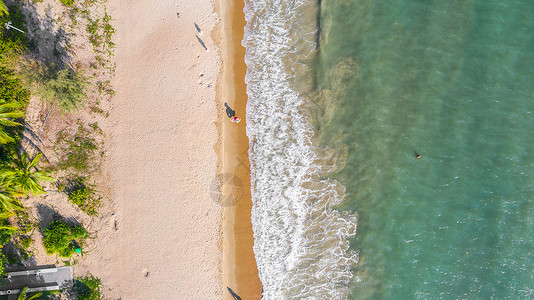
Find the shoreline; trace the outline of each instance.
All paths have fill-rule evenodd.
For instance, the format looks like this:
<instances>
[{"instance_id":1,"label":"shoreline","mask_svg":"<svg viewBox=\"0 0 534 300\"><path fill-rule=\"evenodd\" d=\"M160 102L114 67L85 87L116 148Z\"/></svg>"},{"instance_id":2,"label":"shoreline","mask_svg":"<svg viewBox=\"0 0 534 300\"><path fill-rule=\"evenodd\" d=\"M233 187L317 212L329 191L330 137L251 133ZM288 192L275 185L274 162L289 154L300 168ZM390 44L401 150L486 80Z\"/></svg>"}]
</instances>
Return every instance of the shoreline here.
<instances>
[{"instance_id":1,"label":"shoreline","mask_svg":"<svg viewBox=\"0 0 534 300\"><path fill-rule=\"evenodd\" d=\"M217 104L219 111L219 119L221 123L222 139L220 161L223 186L220 201L223 206L222 219L222 269L223 299L234 299L226 289L230 288L243 299L261 299L262 286L258 276L257 265L252 247L254 243L251 219L251 210L252 206L250 184L250 166L248 154L249 142L246 132L246 106L248 98L246 91L245 77L247 68L244 60L245 49L241 44L244 35L245 19L243 10L245 2L234 0L220 0L220 6L222 37L221 58L223 62L222 78L217 81L222 83L219 90L223 97L217 97L221 102ZM225 101L242 121L238 124L232 123L225 113Z\"/></svg>"}]
</instances>

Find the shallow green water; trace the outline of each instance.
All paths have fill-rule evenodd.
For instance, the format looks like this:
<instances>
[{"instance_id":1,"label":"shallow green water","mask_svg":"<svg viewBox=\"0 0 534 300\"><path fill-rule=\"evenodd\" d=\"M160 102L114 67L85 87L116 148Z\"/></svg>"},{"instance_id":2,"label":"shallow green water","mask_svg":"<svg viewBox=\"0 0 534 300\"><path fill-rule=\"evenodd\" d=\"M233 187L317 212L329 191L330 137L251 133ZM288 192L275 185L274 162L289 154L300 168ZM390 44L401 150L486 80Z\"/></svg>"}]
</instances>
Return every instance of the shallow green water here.
<instances>
[{"instance_id":1,"label":"shallow green water","mask_svg":"<svg viewBox=\"0 0 534 300\"><path fill-rule=\"evenodd\" d=\"M347 189L346 200L341 208L358 213L358 232L351 245L360 252L360 262L353 272L360 281L354 285L351 299L470 298L478 299L532 297L534 288L534 144L531 137L534 125L534 3L527 1L490 1L323 0L321 13L322 43L316 68L319 88L331 90L329 104L336 107L332 115L322 114L316 126L323 145L338 148L345 144L349 148L345 169L330 177L340 180ZM414 157L415 152L422 154L420 160Z\"/></svg>"}]
</instances>

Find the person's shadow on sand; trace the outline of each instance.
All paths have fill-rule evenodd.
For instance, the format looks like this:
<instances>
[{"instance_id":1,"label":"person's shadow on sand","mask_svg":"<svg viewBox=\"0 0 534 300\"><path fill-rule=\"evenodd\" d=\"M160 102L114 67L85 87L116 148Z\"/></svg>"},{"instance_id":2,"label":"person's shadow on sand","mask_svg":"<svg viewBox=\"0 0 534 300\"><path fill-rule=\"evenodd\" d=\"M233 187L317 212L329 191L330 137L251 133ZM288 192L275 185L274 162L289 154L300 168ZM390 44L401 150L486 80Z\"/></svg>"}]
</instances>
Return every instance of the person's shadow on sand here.
<instances>
[{"instance_id":1,"label":"person's shadow on sand","mask_svg":"<svg viewBox=\"0 0 534 300\"><path fill-rule=\"evenodd\" d=\"M226 102L224 104L226 108L226 113L229 118L233 118L235 115L235 111L231 108L230 108Z\"/></svg>"},{"instance_id":2,"label":"person's shadow on sand","mask_svg":"<svg viewBox=\"0 0 534 300\"><path fill-rule=\"evenodd\" d=\"M209 51L202 39L199 38L198 35L195 35L198 41L201 45L206 51Z\"/></svg>"},{"instance_id":3,"label":"person's shadow on sand","mask_svg":"<svg viewBox=\"0 0 534 300\"><path fill-rule=\"evenodd\" d=\"M235 293L231 288L227 287L228 290L232 296L235 300L242 300L242 298Z\"/></svg>"},{"instance_id":4,"label":"person's shadow on sand","mask_svg":"<svg viewBox=\"0 0 534 300\"><path fill-rule=\"evenodd\" d=\"M198 26L195 22L194 25L196 29L199 34L199 36L202 36L203 33L199 26Z\"/></svg>"}]
</instances>

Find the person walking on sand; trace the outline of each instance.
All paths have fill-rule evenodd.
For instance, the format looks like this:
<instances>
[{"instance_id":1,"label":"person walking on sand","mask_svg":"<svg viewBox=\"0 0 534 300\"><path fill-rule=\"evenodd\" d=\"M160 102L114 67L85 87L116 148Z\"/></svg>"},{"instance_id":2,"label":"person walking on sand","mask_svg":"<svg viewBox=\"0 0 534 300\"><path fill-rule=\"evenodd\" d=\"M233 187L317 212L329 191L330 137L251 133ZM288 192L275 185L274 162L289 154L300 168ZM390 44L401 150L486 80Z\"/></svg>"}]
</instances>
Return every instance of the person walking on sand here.
<instances>
[{"instance_id":1,"label":"person walking on sand","mask_svg":"<svg viewBox=\"0 0 534 300\"><path fill-rule=\"evenodd\" d=\"M226 113L229 118L233 118L235 115L235 110L234 110L225 102L224 104L226 108Z\"/></svg>"},{"instance_id":2,"label":"person walking on sand","mask_svg":"<svg viewBox=\"0 0 534 300\"><path fill-rule=\"evenodd\" d=\"M225 102L224 104L226 108L226 112L227 116L231 119L231 121L235 123L239 123L240 121L240 120L235 114L235 110L234 110Z\"/></svg>"}]
</instances>

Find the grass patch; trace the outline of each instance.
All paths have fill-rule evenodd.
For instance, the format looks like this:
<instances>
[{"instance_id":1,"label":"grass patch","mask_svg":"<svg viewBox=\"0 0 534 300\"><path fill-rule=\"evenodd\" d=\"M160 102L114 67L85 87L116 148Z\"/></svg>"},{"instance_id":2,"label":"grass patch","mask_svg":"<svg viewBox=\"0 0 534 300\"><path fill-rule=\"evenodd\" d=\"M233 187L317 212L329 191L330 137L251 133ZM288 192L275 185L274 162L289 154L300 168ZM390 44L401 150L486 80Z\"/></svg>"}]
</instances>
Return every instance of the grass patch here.
<instances>
[{"instance_id":1,"label":"grass patch","mask_svg":"<svg viewBox=\"0 0 534 300\"><path fill-rule=\"evenodd\" d=\"M91 216L96 216L101 205L101 200L102 198L96 190L93 185L88 182L88 177L74 176L66 179L59 188L59 190L67 194L70 202L79 207L82 211Z\"/></svg>"},{"instance_id":2,"label":"grass patch","mask_svg":"<svg viewBox=\"0 0 534 300\"><path fill-rule=\"evenodd\" d=\"M102 197L95 187L91 180L91 175L99 170L102 157L104 153L101 149L103 144L97 140L103 134L97 123L85 125L80 121L78 121L76 131L72 132L68 131L68 127L60 131L57 135L56 143L54 150L60 159L55 169L68 173L63 179L59 181L58 190L66 194L69 198L70 202L79 207L82 211L91 216L96 216L101 205Z\"/></svg>"},{"instance_id":3,"label":"grass patch","mask_svg":"<svg viewBox=\"0 0 534 300\"><path fill-rule=\"evenodd\" d=\"M59 0L62 4L68 7L70 7L74 5L74 0Z\"/></svg>"},{"instance_id":4,"label":"grass patch","mask_svg":"<svg viewBox=\"0 0 534 300\"><path fill-rule=\"evenodd\" d=\"M60 158L57 166L59 170L71 171L77 174L95 171L99 167L95 158L96 158L101 147L101 143L97 142L96 137L102 134L102 132L97 123L93 123L86 127L81 121L77 121L77 131L70 135L66 128L58 132L54 149L59 158ZM101 151L99 155L104 155Z\"/></svg>"},{"instance_id":5,"label":"grass patch","mask_svg":"<svg viewBox=\"0 0 534 300\"><path fill-rule=\"evenodd\" d=\"M43 230L43 245L48 255L56 254L62 257L69 258L76 253L76 249L81 248L85 241L89 236L87 231L82 225L74 225L72 226L61 220L56 220Z\"/></svg>"},{"instance_id":6,"label":"grass patch","mask_svg":"<svg viewBox=\"0 0 534 300\"><path fill-rule=\"evenodd\" d=\"M104 5L103 13L94 7L100 5L105 1L99 0L86 0L70 6L71 7L62 14L71 23L67 25L73 30L78 25L84 25L87 38L93 49L95 62L101 67L108 71L111 76L115 70L115 66L111 59L114 55L115 44L113 43L112 38L116 30L111 24L112 18L108 13L106 8Z\"/></svg>"}]
</instances>

